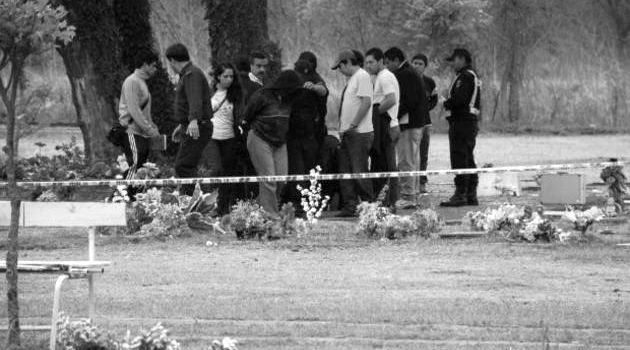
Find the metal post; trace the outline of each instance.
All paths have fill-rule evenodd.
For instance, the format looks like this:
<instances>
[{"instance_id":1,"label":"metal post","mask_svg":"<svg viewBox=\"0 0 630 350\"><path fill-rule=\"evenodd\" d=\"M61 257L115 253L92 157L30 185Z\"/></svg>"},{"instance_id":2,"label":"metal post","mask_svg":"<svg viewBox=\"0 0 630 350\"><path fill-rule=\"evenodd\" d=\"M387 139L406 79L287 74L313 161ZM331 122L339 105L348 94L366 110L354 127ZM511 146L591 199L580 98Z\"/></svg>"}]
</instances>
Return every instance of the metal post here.
<instances>
[{"instance_id":1,"label":"metal post","mask_svg":"<svg viewBox=\"0 0 630 350\"><path fill-rule=\"evenodd\" d=\"M56 346L57 328L57 323L59 316L60 299L61 293L61 288L65 280L66 280L70 277L66 275L62 275L58 277L55 285L53 302L52 319L52 324L50 338L50 350L55 350Z\"/></svg>"}]
</instances>

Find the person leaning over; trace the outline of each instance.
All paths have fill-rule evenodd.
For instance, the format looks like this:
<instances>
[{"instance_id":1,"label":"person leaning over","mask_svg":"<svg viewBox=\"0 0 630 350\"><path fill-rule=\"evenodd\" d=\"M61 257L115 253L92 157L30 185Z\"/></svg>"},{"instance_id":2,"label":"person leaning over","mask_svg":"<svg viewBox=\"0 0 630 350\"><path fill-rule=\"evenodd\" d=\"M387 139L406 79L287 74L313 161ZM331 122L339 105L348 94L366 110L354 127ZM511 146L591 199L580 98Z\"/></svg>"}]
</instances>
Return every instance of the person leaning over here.
<instances>
[{"instance_id":1,"label":"person leaning over","mask_svg":"<svg viewBox=\"0 0 630 350\"><path fill-rule=\"evenodd\" d=\"M400 135L400 131L398 123L398 114L400 94L398 82L394 74L385 67L383 61L383 51L377 48L372 48L365 53L365 68L373 76L374 84L373 112L374 140L371 155L371 172L397 172L396 155L396 144ZM389 188L383 204L395 211L395 206L398 194L398 178L373 179L374 193L379 194L387 182Z\"/></svg>"},{"instance_id":2,"label":"person leaning over","mask_svg":"<svg viewBox=\"0 0 630 350\"><path fill-rule=\"evenodd\" d=\"M258 176L264 176L287 175L288 171L287 148L287 135L292 101L297 90L302 86L302 82L296 72L292 70L284 70L275 81L252 95L244 113L243 127L249 130L247 140L247 148L256 172ZM273 181L260 183L258 200L263 209L273 216L279 218L278 196L282 186Z\"/></svg>"},{"instance_id":3,"label":"person leaning over","mask_svg":"<svg viewBox=\"0 0 630 350\"><path fill-rule=\"evenodd\" d=\"M142 50L136 54L136 68L132 74L127 77L123 83L119 103L119 123L126 128L127 137L123 139L122 147L129 167L123 175L126 180L134 179L137 171L147 160L150 150L150 138L159 136L158 126L152 121L151 112L151 95L146 82L157 70L156 66L159 58L155 52L148 50ZM137 190L129 185L128 191L130 198L134 199Z\"/></svg>"},{"instance_id":4,"label":"person leaning over","mask_svg":"<svg viewBox=\"0 0 630 350\"><path fill-rule=\"evenodd\" d=\"M358 66L359 62L352 51L342 51L331 69L340 71L348 80L341 97L339 120L340 124L339 131L341 138L341 142L338 157L340 173L364 173L369 171L369 155L374 138L372 119L372 104L373 88L369 73ZM374 201L374 194L371 179L356 179L354 180L344 180L340 182L342 202L342 209L339 217L345 217L356 216L356 209L359 201Z\"/></svg>"},{"instance_id":5,"label":"person leaning over","mask_svg":"<svg viewBox=\"0 0 630 350\"><path fill-rule=\"evenodd\" d=\"M398 81L400 89L400 100L398 116L401 133L399 140L396 146L399 171L419 171L419 149L422 138L423 128L428 118L428 104L423 80L405 59L404 53L398 47L392 47L384 53L384 62L388 69L394 73ZM400 198L397 203L396 207L407 208L415 207L420 194L419 179L413 176L400 179Z\"/></svg>"},{"instance_id":6,"label":"person leaning over","mask_svg":"<svg viewBox=\"0 0 630 350\"><path fill-rule=\"evenodd\" d=\"M449 125L449 140L451 164L452 169L465 169L476 168L474 156L474 149L476 145L476 137L478 133L478 123L480 116L480 108L481 82L472 67L472 55L465 49L457 48L447 60L455 71L456 75L451 87L449 95L444 103L444 109L451 113L447 118ZM446 207L456 207L468 205L478 205L477 193L478 179L478 174L455 175L455 193L449 200L439 205Z\"/></svg>"},{"instance_id":7,"label":"person leaning over","mask_svg":"<svg viewBox=\"0 0 630 350\"><path fill-rule=\"evenodd\" d=\"M425 74L426 69L428 65L428 59L426 55L420 53L415 55L412 59L412 64L417 73L422 77L425 85L427 95L429 112L436 107L438 100L438 95L435 80L429 76ZM430 113L426 113L428 118L423 129L422 139L420 144L419 161L421 171L426 171L428 164L428 157L432 125ZM420 193L427 193L426 186L428 179L426 176L420 176Z\"/></svg>"},{"instance_id":8,"label":"person leaning over","mask_svg":"<svg viewBox=\"0 0 630 350\"><path fill-rule=\"evenodd\" d=\"M180 76L175 91L175 97L174 120L179 123L173 134L173 140L180 143L175 162L175 174L181 178L197 177L197 167L204 149L209 141L212 133L212 113L210 88L204 72L193 64L190 60L187 48L183 44L179 43L168 47L165 54L169 64L173 71ZM181 190L182 194L192 195L195 185L182 185Z\"/></svg>"}]
</instances>

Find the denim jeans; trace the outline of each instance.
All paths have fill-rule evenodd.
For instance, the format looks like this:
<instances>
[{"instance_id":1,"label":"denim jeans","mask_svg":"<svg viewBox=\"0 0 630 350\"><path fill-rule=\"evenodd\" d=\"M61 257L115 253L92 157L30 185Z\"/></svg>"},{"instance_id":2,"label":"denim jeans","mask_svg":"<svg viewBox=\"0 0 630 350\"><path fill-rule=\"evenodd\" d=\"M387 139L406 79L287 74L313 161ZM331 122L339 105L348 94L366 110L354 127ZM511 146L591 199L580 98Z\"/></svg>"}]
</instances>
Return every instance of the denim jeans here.
<instances>
[{"instance_id":1,"label":"denim jeans","mask_svg":"<svg viewBox=\"0 0 630 350\"><path fill-rule=\"evenodd\" d=\"M365 133L359 133L354 132L342 134L341 145L339 152L339 173L364 173L369 171L369 157L374 137L373 132ZM342 210L351 213L355 213L359 201L374 201L374 193L371 179L355 179L353 180L342 180L340 184L343 205Z\"/></svg>"},{"instance_id":2,"label":"denim jeans","mask_svg":"<svg viewBox=\"0 0 630 350\"><path fill-rule=\"evenodd\" d=\"M415 128L411 129L406 129L402 131L396 147L398 162L398 171L419 171L420 167L419 160L420 144L422 140L423 132L423 128ZM419 195L419 179L416 175L415 177L404 177L400 178L400 198L406 200L415 201L417 196Z\"/></svg>"},{"instance_id":3,"label":"denim jeans","mask_svg":"<svg viewBox=\"0 0 630 350\"><path fill-rule=\"evenodd\" d=\"M247 140L247 147L254 167L258 176L264 176L287 175L288 171L287 148L286 143L279 147L275 147L258 137L254 130L250 130ZM265 211L275 216L279 214L278 196L283 185L275 182L260 182L258 201Z\"/></svg>"},{"instance_id":4,"label":"denim jeans","mask_svg":"<svg viewBox=\"0 0 630 350\"><path fill-rule=\"evenodd\" d=\"M420 170L422 171L427 170L428 162L428 158L430 142L431 134L431 127L432 126L428 125L423 128L423 132L422 139L420 145L420 153L419 151L420 159ZM424 185L428 182L428 178L425 176L420 176L420 184Z\"/></svg>"}]
</instances>

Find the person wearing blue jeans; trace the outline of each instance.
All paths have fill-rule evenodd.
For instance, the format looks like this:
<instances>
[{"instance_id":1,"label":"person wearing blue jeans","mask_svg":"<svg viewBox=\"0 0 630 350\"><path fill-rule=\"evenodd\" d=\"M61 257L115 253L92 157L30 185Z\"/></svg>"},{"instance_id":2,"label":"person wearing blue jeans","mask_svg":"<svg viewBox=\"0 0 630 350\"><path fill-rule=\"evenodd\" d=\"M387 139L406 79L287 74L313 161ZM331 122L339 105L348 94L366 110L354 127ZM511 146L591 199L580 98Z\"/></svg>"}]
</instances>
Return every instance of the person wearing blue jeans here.
<instances>
[{"instance_id":1,"label":"person wearing blue jeans","mask_svg":"<svg viewBox=\"0 0 630 350\"><path fill-rule=\"evenodd\" d=\"M369 157L374 137L374 131L372 121L372 107L373 87L369 73L359 66L359 60L353 51L349 50L340 53L332 69L340 71L348 80L341 97L339 120L339 130L341 137L341 144L339 152L339 172L344 173L361 173L369 171ZM344 180L340 182L342 202L342 210L339 216L344 217L356 216L356 208L359 201L374 201L374 196L372 183L371 179L358 179L354 180Z\"/></svg>"},{"instance_id":2,"label":"person wearing blue jeans","mask_svg":"<svg viewBox=\"0 0 630 350\"><path fill-rule=\"evenodd\" d=\"M249 129L247 140L247 148L252 162L258 176L288 175L287 145L286 145L292 101L298 89L302 86L302 82L298 74L292 70L284 70L274 82L253 94L248 104L244 114L243 126ZM260 182L258 201L263 209L277 219L279 215L278 195L280 187L277 182Z\"/></svg>"}]
</instances>

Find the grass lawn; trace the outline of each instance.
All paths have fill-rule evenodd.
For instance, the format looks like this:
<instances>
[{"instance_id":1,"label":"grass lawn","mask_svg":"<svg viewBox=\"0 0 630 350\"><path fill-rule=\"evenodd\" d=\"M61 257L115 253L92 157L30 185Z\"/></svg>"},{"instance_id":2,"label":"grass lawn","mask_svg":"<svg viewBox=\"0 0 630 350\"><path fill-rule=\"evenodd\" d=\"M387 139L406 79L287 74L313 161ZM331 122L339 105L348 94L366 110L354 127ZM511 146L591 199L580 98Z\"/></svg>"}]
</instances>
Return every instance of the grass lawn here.
<instances>
[{"instance_id":1,"label":"grass lawn","mask_svg":"<svg viewBox=\"0 0 630 350\"><path fill-rule=\"evenodd\" d=\"M238 339L242 349L542 349L546 339L554 349L630 349L630 248L617 247L614 242L630 242L629 227L617 228L618 234L611 239L578 245L508 243L496 237L470 240L433 240L415 239L393 242L377 242L356 236L355 223L326 221L310 236L273 242L237 241L232 237L202 234L176 241L131 243L123 237L98 237L97 257L115 262L98 281L98 324L120 335L128 328L136 331L162 321L182 343L184 349L205 349L214 337L228 336ZM87 255L84 231L21 230L22 258L51 259L78 257ZM23 275L19 278L22 324L45 324L49 322L54 276ZM62 309L74 316L85 315L86 281L72 281L66 285ZM45 344L46 334L24 333L25 343L35 349ZM0 298L0 318L6 318L6 298ZM207 239L220 243L215 247L206 247Z\"/></svg>"},{"instance_id":2,"label":"grass lawn","mask_svg":"<svg viewBox=\"0 0 630 350\"><path fill-rule=\"evenodd\" d=\"M151 241L132 243L124 237L98 237L97 258L115 262L97 282L99 325L121 336L127 328L136 333L162 321L183 344L183 349L206 349L212 339L226 335L238 339L242 349L546 349L547 342L552 349L630 349L630 247L616 247L615 243L630 242L630 227L614 227L614 237L597 236L591 243L570 245L509 243L495 237L464 240L434 240L414 239L392 242L377 242L357 236L355 221L325 221L310 236L273 242L238 241L231 237L198 233L187 239L165 242ZM479 137L477 152L478 164L493 163L497 166L580 161L601 157L626 156L630 143L630 135L553 137L545 136L501 136L485 134ZM23 259L54 259L87 257L87 235L81 230L24 230L20 232ZM20 311L23 324L49 324L54 276L20 275ZM87 314L87 282L73 280L65 285L62 309L76 318ZM430 169L448 168L448 145L445 135L436 135L430 147ZM36 137L46 143L46 154L56 143L67 142L74 131L47 131ZM24 333L23 338L28 350L46 348L46 333ZM21 143L21 156L29 156L37 150L29 138ZM451 209L440 211L447 219L461 219L464 211ZM6 251L6 230L0 228L0 254ZM0 295L0 319L6 320L6 298ZM588 182L597 181L599 170L584 171ZM432 191L439 182L451 183L451 177L431 178ZM218 246L206 247L207 240L218 241ZM448 188L440 188L440 197L447 197ZM0 331L0 344L5 345L5 333ZM0 294L4 295L5 282L1 282ZM432 196L431 201L435 205L440 199Z\"/></svg>"}]
</instances>

